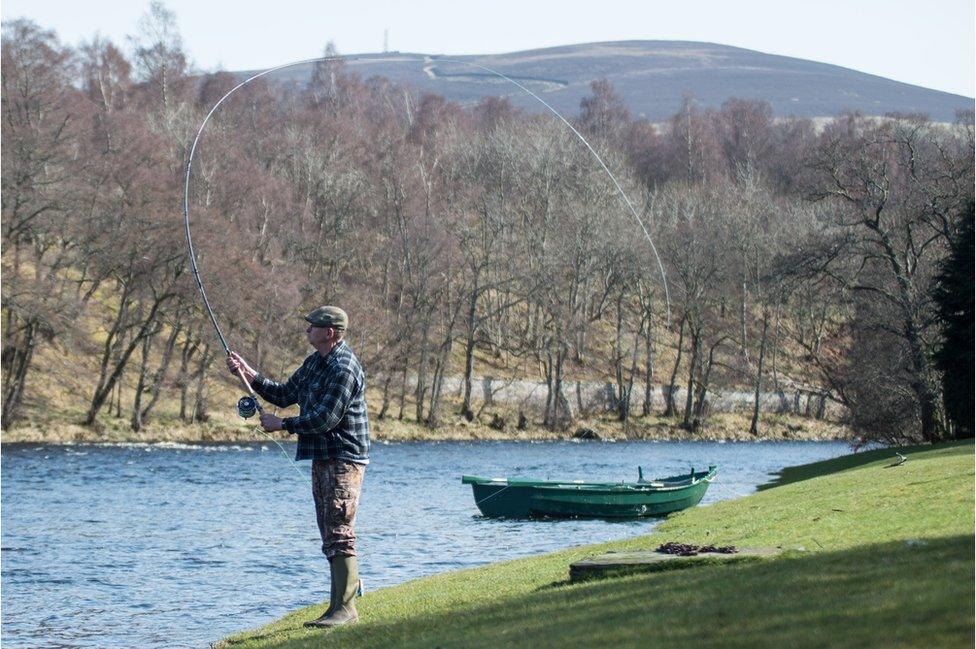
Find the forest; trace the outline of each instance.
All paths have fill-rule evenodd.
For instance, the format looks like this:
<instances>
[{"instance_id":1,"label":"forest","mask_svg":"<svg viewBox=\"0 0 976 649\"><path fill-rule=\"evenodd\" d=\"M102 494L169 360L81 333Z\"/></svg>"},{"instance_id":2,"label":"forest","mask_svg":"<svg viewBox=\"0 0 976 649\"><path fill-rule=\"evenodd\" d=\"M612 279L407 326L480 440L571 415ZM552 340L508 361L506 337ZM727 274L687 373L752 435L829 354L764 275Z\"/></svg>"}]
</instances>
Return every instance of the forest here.
<instances>
[{"instance_id":1,"label":"forest","mask_svg":"<svg viewBox=\"0 0 976 649\"><path fill-rule=\"evenodd\" d=\"M190 199L194 247L210 301L233 348L279 377L306 353L301 314L321 304L341 304L350 314L349 339L369 374L374 418L409 418L436 429L449 411L471 419L480 415L475 381L486 374L544 381L545 399L537 418L547 430L567 430L581 414L572 383L584 378L613 385L612 414L621 421L651 414L655 389L665 395L664 413L691 431L708 419L710 396L725 388L754 392L752 433L760 429L759 393L772 390L804 390L840 407L859 438L891 444L973 436L973 112L959 114L955 123L935 123L923 115L866 116L853 113L817 120L774 116L766 103L731 97L717 110L703 108L691 96L666 123L635 118L610 84L597 78L571 121L610 167L639 214L638 225L609 177L582 143L551 115L517 111L503 96L465 107L432 95L419 96L382 78L359 79L336 56L308 66L308 84L283 84L270 75L236 92L212 119L194 159ZM206 420L213 383L227 380L222 353L191 274L183 221L183 184L190 144L209 109L242 79L240 75L192 70L171 15L157 4L126 48L97 37L74 48L29 20L4 23L2 39L2 425L8 430L44 404L30 396L55 359L71 359L81 422L90 427L113 412L137 431L158 414L160 400L173 399L184 422ZM460 376L461 390L447 394L445 380Z\"/></svg>"}]
</instances>

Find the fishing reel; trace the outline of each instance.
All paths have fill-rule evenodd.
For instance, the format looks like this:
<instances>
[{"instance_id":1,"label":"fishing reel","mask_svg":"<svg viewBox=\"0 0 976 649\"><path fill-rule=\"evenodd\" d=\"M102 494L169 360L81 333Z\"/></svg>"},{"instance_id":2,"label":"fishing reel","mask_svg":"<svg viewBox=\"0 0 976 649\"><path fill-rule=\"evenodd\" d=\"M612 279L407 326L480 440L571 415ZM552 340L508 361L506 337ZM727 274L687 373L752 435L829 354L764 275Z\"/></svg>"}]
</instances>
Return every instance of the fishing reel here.
<instances>
[{"instance_id":1,"label":"fishing reel","mask_svg":"<svg viewBox=\"0 0 976 649\"><path fill-rule=\"evenodd\" d=\"M247 419L255 415L259 411L261 410L256 399L250 396L242 396L237 403L237 409L239 414L242 418Z\"/></svg>"}]
</instances>

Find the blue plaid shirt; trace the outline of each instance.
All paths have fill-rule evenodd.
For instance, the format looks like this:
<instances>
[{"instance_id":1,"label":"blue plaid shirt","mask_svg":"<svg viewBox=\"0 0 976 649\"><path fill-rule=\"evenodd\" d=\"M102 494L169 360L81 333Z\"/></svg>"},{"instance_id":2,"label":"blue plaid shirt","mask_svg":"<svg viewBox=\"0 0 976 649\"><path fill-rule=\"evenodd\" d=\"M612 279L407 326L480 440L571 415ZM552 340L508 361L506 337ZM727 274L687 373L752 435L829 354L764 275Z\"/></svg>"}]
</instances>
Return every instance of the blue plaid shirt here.
<instances>
[{"instance_id":1,"label":"blue plaid shirt","mask_svg":"<svg viewBox=\"0 0 976 649\"><path fill-rule=\"evenodd\" d=\"M336 458L367 465L370 445L364 374L359 361L345 341L341 341L324 358L316 352L307 357L300 368L284 383L275 382L257 374L251 385L259 395L272 404L282 407L299 404L301 415L283 419L284 430L298 435L296 460Z\"/></svg>"}]
</instances>

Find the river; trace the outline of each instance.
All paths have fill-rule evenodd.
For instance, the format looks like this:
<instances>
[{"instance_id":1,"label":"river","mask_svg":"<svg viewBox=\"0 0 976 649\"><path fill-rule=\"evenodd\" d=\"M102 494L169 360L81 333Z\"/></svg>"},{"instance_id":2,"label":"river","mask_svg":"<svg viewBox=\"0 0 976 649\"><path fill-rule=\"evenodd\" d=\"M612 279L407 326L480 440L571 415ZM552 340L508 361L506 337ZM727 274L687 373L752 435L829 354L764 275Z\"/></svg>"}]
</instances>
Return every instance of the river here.
<instances>
[{"instance_id":1,"label":"river","mask_svg":"<svg viewBox=\"0 0 976 649\"><path fill-rule=\"evenodd\" d=\"M309 463L291 464L272 443L239 445L44 445L6 444L2 446L2 566L2 645L6 647L203 647L230 634L274 620L292 610L323 600L328 594L328 565L321 554L308 483ZM427 575L579 545L631 537L650 532L658 521L551 520L541 521L491 520L479 516L469 487L460 484L461 474L612 481L635 481L639 464L647 477L663 477L716 463L720 472L700 506L751 493L779 469L848 453L844 442L759 442L755 443L679 442L417 442L374 445L359 513L360 565L367 591Z\"/></svg>"}]
</instances>

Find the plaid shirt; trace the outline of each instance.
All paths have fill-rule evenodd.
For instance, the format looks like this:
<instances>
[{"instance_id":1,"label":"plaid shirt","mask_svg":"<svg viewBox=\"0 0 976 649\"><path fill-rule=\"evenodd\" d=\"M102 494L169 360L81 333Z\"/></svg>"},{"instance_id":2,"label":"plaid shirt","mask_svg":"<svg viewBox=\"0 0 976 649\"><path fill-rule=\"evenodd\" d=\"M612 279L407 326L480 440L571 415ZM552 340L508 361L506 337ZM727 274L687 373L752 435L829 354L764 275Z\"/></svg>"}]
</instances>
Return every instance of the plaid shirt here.
<instances>
[{"instance_id":1,"label":"plaid shirt","mask_svg":"<svg viewBox=\"0 0 976 649\"><path fill-rule=\"evenodd\" d=\"M300 368L284 383L275 382L257 374L251 385L259 395L272 404L282 407L299 404L301 415L283 419L284 430L298 435L296 460L336 458L362 464L368 464L369 438L369 427L366 403L364 374L359 361L345 342L341 341L324 358L316 352L307 357Z\"/></svg>"}]
</instances>

